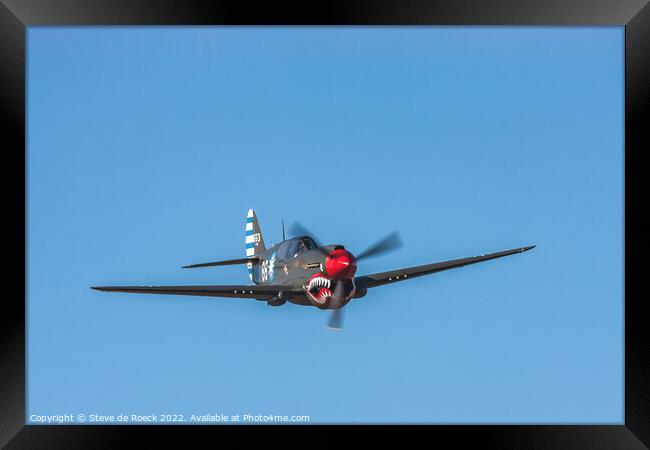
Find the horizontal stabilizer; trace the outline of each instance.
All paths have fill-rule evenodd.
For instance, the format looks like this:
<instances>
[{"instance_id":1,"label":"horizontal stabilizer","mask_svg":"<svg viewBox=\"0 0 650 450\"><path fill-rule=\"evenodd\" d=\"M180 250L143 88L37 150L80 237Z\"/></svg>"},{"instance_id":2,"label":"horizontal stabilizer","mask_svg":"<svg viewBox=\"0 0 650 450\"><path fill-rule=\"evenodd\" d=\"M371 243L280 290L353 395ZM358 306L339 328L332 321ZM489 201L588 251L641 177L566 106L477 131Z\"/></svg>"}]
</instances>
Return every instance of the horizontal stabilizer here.
<instances>
[{"instance_id":1,"label":"horizontal stabilizer","mask_svg":"<svg viewBox=\"0 0 650 450\"><path fill-rule=\"evenodd\" d=\"M220 261L204 263L195 264L183 266L182 268L194 268L216 266L231 265L253 263L251 264L255 264L259 263L259 257L254 257L250 258L245 258L229 260Z\"/></svg>"}]
</instances>

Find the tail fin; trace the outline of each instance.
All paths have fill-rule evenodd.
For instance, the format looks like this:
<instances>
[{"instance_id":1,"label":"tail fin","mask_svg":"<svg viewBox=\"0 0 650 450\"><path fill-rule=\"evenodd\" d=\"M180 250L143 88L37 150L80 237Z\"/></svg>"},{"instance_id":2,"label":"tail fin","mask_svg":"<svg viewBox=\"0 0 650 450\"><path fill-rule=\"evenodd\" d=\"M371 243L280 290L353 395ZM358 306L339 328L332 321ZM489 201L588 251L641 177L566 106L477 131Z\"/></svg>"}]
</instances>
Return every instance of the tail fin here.
<instances>
[{"instance_id":1,"label":"tail fin","mask_svg":"<svg viewBox=\"0 0 650 450\"><path fill-rule=\"evenodd\" d=\"M266 250L258 219L253 209L249 209L246 221L246 235L245 239L246 247L246 257L252 257L260 254ZM248 262L247 266L250 278L253 279L253 264Z\"/></svg>"}]
</instances>

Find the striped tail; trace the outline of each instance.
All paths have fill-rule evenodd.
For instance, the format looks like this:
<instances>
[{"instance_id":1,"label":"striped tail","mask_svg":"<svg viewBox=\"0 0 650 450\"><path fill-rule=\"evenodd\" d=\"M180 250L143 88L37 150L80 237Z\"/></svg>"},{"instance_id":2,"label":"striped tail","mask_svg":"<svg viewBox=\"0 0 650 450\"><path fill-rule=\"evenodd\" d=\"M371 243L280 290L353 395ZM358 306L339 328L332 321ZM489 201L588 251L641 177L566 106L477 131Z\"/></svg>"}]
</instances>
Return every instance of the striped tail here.
<instances>
[{"instance_id":1,"label":"striped tail","mask_svg":"<svg viewBox=\"0 0 650 450\"><path fill-rule=\"evenodd\" d=\"M245 241L246 247L246 257L250 257L258 255L266 250L258 219L253 209L250 209L247 216L245 229L246 233ZM247 263L249 277L253 280L253 263Z\"/></svg>"}]
</instances>

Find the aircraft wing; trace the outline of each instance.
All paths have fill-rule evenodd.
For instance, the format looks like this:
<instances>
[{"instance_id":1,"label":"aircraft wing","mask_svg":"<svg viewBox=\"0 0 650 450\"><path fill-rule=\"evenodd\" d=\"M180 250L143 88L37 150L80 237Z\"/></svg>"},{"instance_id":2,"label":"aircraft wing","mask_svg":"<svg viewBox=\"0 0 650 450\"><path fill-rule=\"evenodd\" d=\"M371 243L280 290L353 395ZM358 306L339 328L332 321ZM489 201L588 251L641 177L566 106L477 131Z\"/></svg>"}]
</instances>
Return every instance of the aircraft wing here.
<instances>
[{"instance_id":1,"label":"aircraft wing","mask_svg":"<svg viewBox=\"0 0 650 450\"><path fill-rule=\"evenodd\" d=\"M137 293L160 294L198 296L241 298L262 299L270 299L277 296L280 291L286 298L292 295L305 294L302 290L292 286L272 285L201 285L199 286L97 286L91 288L100 291Z\"/></svg>"},{"instance_id":2,"label":"aircraft wing","mask_svg":"<svg viewBox=\"0 0 650 450\"><path fill-rule=\"evenodd\" d=\"M369 288L375 287L408 279L464 266L523 252L533 248L536 246L528 246L494 253L459 259L417 266L390 271L372 274L355 278L355 283L359 285L363 285Z\"/></svg>"}]
</instances>

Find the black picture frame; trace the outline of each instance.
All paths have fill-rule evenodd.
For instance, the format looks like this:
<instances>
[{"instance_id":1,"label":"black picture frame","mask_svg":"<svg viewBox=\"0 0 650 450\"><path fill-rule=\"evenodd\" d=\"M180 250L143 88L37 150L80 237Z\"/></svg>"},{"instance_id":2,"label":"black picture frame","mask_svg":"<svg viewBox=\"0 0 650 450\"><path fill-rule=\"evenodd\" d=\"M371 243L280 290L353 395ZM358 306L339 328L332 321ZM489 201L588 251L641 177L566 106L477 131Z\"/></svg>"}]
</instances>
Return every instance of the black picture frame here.
<instances>
[{"instance_id":1,"label":"black picture frame","mask_svg":"<svg viewBox=\"0 0 650 450\"><path fill-rule=\"evenodd\" d=\"M145 434L151 447L157 439L169 446L171 436L192 439L228 430L247 440L252 427L138 426L25 425L25 243L25 201L25 169L25 75L26 27L40 25L397 25L524 25L591 26L612 25L625 26L625 384L625 417L623 425L537 425L423 426L432 442L451 437L455 446L470 442L498 448L645 448L650 445L650 344L645 325L648 316L641 284L647 246L647 221L641 220L643 183L641 156L648 147L647 113L650 94L650 8L647 0L502 0L488 1L450 0L434 1L412 0L391 1L369 0L291 4L271 3L251 5L246 2L189 0L0 0L0 94L5 163L5 192L12 193L4 207L7 240L15 244L16 257L4 257L18 272L22 261L23 276L4 277L5 285L18 284L16 292L5 290L2 306L2 351L0 361L0 443L8 448L130 448L134 434ZM298 439L314 439L304 435L325 428L324 436L329 436L331 428L309 425L292 427L252 426L274 434L280 428L298 432ZM382 436L387 428L371 427L370 434Z\"/></svg>"}]
</instances>

